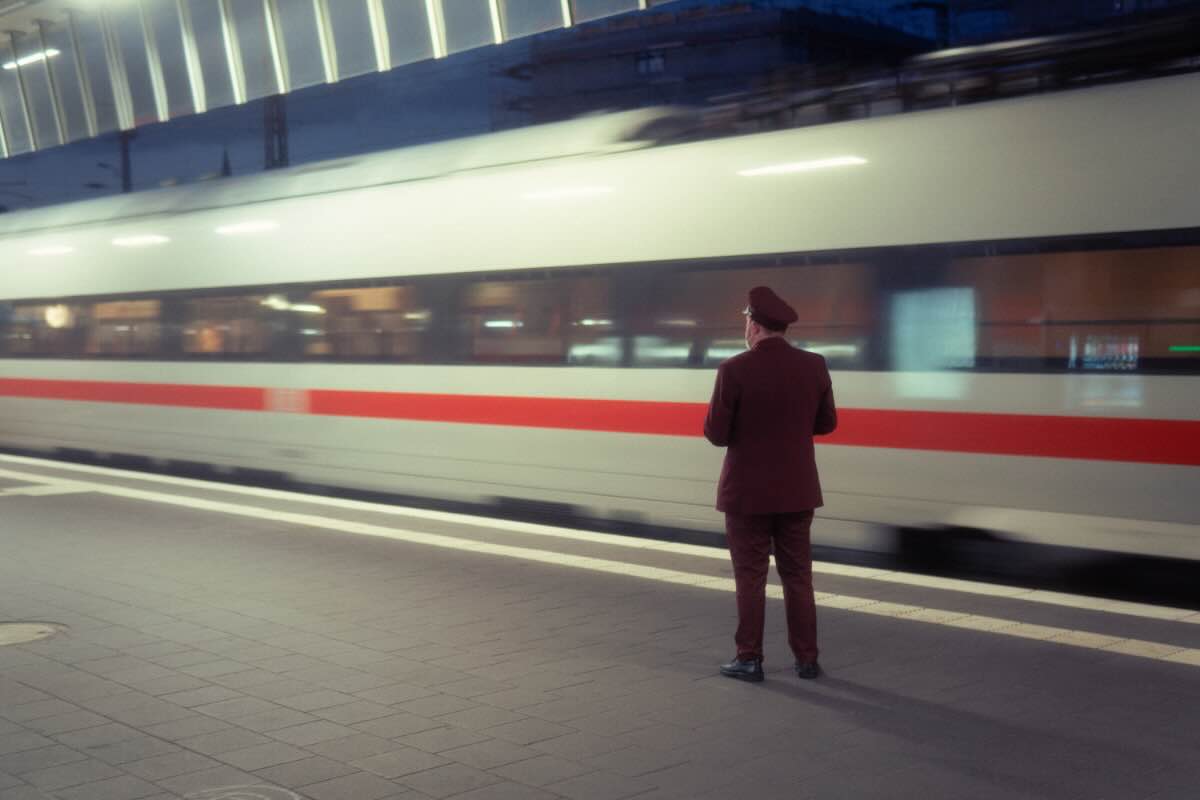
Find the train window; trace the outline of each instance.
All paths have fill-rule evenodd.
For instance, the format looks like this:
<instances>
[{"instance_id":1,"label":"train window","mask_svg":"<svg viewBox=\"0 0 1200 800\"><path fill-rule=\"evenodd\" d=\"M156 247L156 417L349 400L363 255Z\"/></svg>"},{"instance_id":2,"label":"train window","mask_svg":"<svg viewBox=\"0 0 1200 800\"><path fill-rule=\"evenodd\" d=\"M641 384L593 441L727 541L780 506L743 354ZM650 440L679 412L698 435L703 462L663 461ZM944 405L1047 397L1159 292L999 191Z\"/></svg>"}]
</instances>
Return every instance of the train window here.
<instances>
[{"instance_id":1,"label":"train window","mask_svg":"<svg viewBox=\"0 0 1200 800\"><path fill-rule=\"evenodd\" d=\"M824 355L833 369L866 369L876 300L874 267L863 262L659 273L640 296L634 316L633 363L637 366L713 366L745 349L743 311L749 288L767 284L795 308L801 318L788 329L787 338L796 346Z\"/></svg>"},{"instance_id":2,"label":"train window","mask_svg":"<svg viewBox=\"0 0 1200 800\"><path fill-rule=\"evenodd\" d=\"M288 298L280 294L259 293L261 294L217 296L183 300L182 349L187 355L234 358L243 357L281 357L289 352L286 344L289 327L289 316L293 308Z\"/></svg>"},{"instance_id":3,"label":"train window","mask_svg":"<svg viewBox=\"0 0 1200 800\"><path fill-rule=\"evenodd\" d=\"M161 303L157 300L102 301L90 305L90 318L84 351L88 356L153 356L161 353L163 338L163 323L161 319Z\"/></svg>"},{"instance_id":4,"label":"train window","mask_svg":"<svg viewBox=\"0 0 1200 800\"><path fill-rule=\"evenodd\" d=\"M6 355L23 356L77 356L82 352L87 320L86 308L72 303L45 303L29 304L17 303L9 307L4 332L3 348Z\"/></svg>"},{"instance_id":5,"label":"train window","mask_svg":"<svg viewBox=\"0 0 1200 800\"><path fill-rule=\"evenodd\" d=\"M1103 251L1091 251L961 259L950 264L949 282L972 285L978 296L977 367L998 369L1050 369L1120 371L1145 370L1191 371L1200 368L1200 268L1200 247L1170 247Z\"/></svg>"},{"instance_id":6,"label":"train window","mask_svg":"<svg viewBox=\"0 0 1200 800\"><path fill-rule=\"evenodd\" d=\"M560 278L473 282L466 286L461 296L459 320L461 359L477 363L620 365L622 346L613 312L610 279L593 276L574 276Z\"/></svg>"},{"instance_id":7,"label":"train window","mask_svg":"<svg viewBox=\"0 0 1200 800\"><path fill-rule=\"evenodd\" d=\"M317 290L309 293L303 302L291 307L303 315L300 328L301 353L306 357L352 360L418 361L422 354L424 337L432 322L432 311L422 301L416 287L408 285Z\"/></svg>"}]
</instances>

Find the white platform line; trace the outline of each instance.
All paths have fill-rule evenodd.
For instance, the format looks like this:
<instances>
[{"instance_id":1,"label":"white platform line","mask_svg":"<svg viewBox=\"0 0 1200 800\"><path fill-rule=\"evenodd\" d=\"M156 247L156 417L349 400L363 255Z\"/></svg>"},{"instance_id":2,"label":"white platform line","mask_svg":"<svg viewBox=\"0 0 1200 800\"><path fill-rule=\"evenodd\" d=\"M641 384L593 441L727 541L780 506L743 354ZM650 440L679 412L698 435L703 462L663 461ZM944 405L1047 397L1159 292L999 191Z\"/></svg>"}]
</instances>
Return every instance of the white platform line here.
<instances>
[{"instance_id":1,"label":"white platform line","mask_svg":"<svg viewBox=\"0 0 1200 800\"><path fill-rule=\"evenodd\" d=\"M728 553L724 549L487 517L322 496L100 467L0 454L0 461L126 479L298 503L443 522L521 534L596 543L618 547L666 552L694 557L727 561ZM813 566L816 573L1010 599L1056 606L1200 625L1200 613L1195 610L1076 595L989 583L818 561ZM45 476L33 476L35 480L49 481L58 480Z\"/></svg>"},{"instance_id":2,"label":"white platform line","mask_svg":"<svg viewBox=\"0 0 1200 800\"><path fill-rule=\"evenodd\" d=\"M314 515L268 509L259 507L80 481L71 483L111 496L315 528L342 534L364 535L447 549L548 564L731 593L734 589L733 579L684 572L624 562L493 543ZM939 625L976 630L993 634L1033 639L1101 651L1110 651L1147 659L1200 666L1200 650L1138 639L1114 637L1063 628L1027 624L1019 621L818 592L817 603L824 607ZM18 477L36 480L38 476L0 469L0 477ZM768 586L768 596L782 599L782 587Z\"/></svg>"}]
</instances>

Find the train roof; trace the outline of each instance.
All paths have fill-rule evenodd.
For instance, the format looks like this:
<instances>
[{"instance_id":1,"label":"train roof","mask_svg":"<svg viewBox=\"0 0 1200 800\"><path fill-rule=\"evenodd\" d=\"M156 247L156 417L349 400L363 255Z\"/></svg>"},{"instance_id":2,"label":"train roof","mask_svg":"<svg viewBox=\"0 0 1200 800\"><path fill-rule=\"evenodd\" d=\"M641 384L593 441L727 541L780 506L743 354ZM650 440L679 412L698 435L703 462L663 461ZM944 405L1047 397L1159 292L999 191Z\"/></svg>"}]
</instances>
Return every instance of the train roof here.
<instances>
[{"instance_id":1,"label":"train roof","mask_svg":"<svg viewBox=\"0 0 1200 800\"><path fill-rule=\"evenodd\" d=\"M168 191L188 213L164 213L0 235L0 298L27 298L330 281L368 280L459 272L483 272L837 251L936 243L1035 239L1200 228L1200 164L1194 152L1200 129L1200 72L982 104L649 148L645 135L597 152L458 170L439 179L381 182L374 157L346 168L306 173L300 186L343 187L347 190L232 206L200 206L203 195ZM403 150L391 174L415 175ZM246 178L246 197L265 198L267 192Z\"/></svg>"},{"instance_id":2,"label":"train roof","mask_svg":"<svg viewBox=\"0 0 1200 800\"><path fill-rule=\"evenodd\" d=\"M696 112L681 107L661 106L614 113L588 115L571 120L305 164L276 171L100 198L0 215L0 236L159 214L176 214L204 209L242 206L274 200L434 178L458 173L532 162L617 152L651 146L695 126Z\"/></svg>"}]
</instances>

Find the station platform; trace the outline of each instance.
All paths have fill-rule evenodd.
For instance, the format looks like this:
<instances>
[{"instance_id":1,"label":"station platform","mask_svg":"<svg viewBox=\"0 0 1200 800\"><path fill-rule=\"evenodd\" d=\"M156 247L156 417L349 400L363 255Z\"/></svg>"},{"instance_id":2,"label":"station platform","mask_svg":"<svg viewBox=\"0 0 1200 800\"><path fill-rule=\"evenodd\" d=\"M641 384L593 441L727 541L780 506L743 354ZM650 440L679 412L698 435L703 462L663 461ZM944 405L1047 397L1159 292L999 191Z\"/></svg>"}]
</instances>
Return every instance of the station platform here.
<instances>
[{"instance_id":1,"label":"station platform","mask_svg":"<svg viewBox=\"0 0 1200 800\"><path fill-rule=\"evenodd\" d=\"M814 798L1196 798L1200 790L1200 613L832 564L816 564L823 677L798 681L786 646L782 602L768 601L767 681L753 685L720 677L716 666L731 657L735 612L727 553L710 548L0 455L0 623L22 622L48 638L8 643L0 629L0 800L423 800Z\"/></svg>"}]
</instances>

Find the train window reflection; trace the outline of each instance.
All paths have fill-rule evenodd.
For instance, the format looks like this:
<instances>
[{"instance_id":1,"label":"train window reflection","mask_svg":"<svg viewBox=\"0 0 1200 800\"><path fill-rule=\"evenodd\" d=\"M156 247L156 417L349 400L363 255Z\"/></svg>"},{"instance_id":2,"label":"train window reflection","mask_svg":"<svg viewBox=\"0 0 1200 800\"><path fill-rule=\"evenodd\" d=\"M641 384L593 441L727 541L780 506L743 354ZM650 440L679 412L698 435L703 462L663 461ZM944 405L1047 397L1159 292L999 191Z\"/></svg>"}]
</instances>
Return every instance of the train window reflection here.
<instances>
[{"instance_id":1,"label":"train window reflection","mask_svg":"<svg viewBox=\"0 0 1200 800\"><path fill-rule=\"evenodd\" d=\"M638 366L714 366L745 349L743 310L748 289L757 285L769 285L795 308L801 318L787 330L788 339L796 346L823 354L834 369L863 369L867 365L875 302L875 274L873 266L861 262L698 271L660 274L638 300L634 318L633 363Z\"/></svg>"},{"instance_id":2,"label":"train window reflection","mask_svg":"<svg viewBox=\"0 0 1200 800\"><path fill-rule=\"evenodd\" d=\"M1091 251L961 259L951 263L949 280L975 286L978 293L979 322L978 361L982 368L1024 370L1045 368L1105 372L1194 369L1200 353L1180 346L1200 340L1200 247L1165 247L1102 251Z\"/></svg>"},{"instance_id":3,"label":"train window reflection","mask_svg":"<svg viewBox=\"0 0 1200 800\"><path fill-rule=\"evenodd\" d=\"M186 300L183 304L182 346L186 354L197 356L243 357L277 355L286 352L289 304L281 295L254 294L210 297Z\"/></svg>"},{"instance_id":4,"label":"train window reflection","mask_svg":"<svg viewBox=\"0 0 1200 800\"><path fill-rule=\"evenodd\" d=\"M610 280L587 275L552 279L533 278L517 280L472 282L465 287L460 307L461 355L465 360L481 363L620 365L622 348L612 307Z\"/></svg>"},{"instance_id":5,"label":"train window reflection","mask_svg":"<svg viewBox=\"0 0 1200 800\"><path fill-rule=\"evenodd\" d=\"M10 355L39 356L73 356L81 353L84 334L86 327L86 315L83 308L73 304L51 303L47 304L16 304L9 307L3 336L4 352Z\"/></svg>"},{"instance_id":6,"label":"train window reflection","mask_svg":"<svg viewBox=\"0 0 1200 800\"><path fill-rule=\"evenodd\" d=\"M424 335L431 325L433 314L422 302L416 287L409 285L395 285L321 290L310 293L304 302L292 305L291 309L306 316L301 321L301 353L308 357L353 360L417 361L421 355Z\"/></svg>"},{"instance_id":7,"label":"train window reflection","mask_svg":"<svg viewBox=\"0 0 1200 800\"><path fill-rule=\"evenodd\" d=\"M162 351L163 327L161 316L161 303L157 300L130 300L94 303L91 308L91 323L88 329L85 351L87 355L143 356L157 355Z\"/></svg>"}]
</instances>

